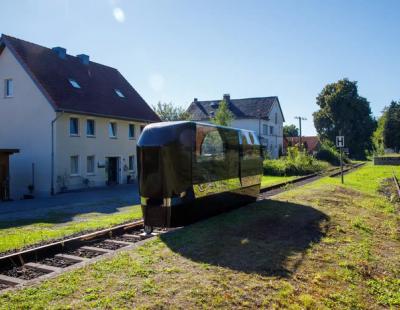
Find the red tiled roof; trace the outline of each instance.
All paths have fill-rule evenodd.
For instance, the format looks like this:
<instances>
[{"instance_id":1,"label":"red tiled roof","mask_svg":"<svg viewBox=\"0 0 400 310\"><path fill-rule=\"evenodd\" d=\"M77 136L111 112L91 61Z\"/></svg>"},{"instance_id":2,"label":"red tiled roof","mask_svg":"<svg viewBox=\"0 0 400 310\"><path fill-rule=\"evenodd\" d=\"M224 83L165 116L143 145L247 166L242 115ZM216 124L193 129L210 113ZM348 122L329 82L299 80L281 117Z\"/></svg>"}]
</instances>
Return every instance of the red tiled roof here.
<instances>
[{"instance_id":1,"label":"red tiled roof","mask_svg":"<svg viewBox=\"0 0 400 310\"><path fill-rule=\"evenodd\" d=\"M122 75L116 69L90 61L86 66L76 56L67 55L63 60L51 49L32 43L8 36L3 34L0 41L0 46L7 46L25 69L52 105L56 111L63 111L134 120L148 122L156 122L161 120L156 114ZM80 90L71 86L69 79L74 79L81 86ZM113 89L118 89L124 94L125 98L120 98Z\"/></svg>"},{"instance_id":2,"label":"red tiled roof","mask_svg":"<svg viewBox=\"0 0 400 310\"><path fill-rule=\"evenodd\" d=\"M320 144L320 141L318 136L302 136L302 144L306 145L307 149L307 151L311 153L312 152L317 151ZM299 137L287 137L284 139L284 143L286 147L291 144L293 146L299 143Z\"/></svg>"}]
</instances>

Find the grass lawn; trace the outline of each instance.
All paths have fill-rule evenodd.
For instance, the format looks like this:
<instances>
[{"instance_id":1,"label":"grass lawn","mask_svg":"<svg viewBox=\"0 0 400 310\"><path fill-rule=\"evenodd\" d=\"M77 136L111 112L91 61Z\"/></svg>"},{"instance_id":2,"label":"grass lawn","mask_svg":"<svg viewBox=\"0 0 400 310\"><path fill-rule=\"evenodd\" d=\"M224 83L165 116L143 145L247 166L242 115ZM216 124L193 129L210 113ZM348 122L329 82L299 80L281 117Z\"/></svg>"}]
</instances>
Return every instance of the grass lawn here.
<instances>
[{"instance_id":1,"label":"grass lawn","mask_svg":"<svg viewBox=\"0 0 400 310\"><path fill-rule=\"evenodd\" d=\"M266 187L281 183L297 178L297 176L265 176L265 174L262 178L261 187Z\"/></svg>"},{"instance_id":2,"label":"grass lawn","mask_svg":"<svg viewBox=\"0 0 400 310\"><path fill-rule=\"evenodd\" d=\"M47 213L35 218L25 219L14 221L0 222L0 252L23 248L41 242L61 238L84 232L101 228L105 228L143 217L139 206L124 206L112 208L112 211L101 213L101 205L97 204L92 206L85 206L86 211L77 213L72 206L61 211Z\"/></svg>"},{"instance_id":3,"label":"grass lawn","mask_svg":"<svg viewBox=\"0 0 400 310\"><path fill-rule=\"evenodd\" d=\"M400 263L399 214L395 206L377 193L380 180L389 176L393 167L368 165L344 177L346 185L341 187L339 178L326 178L275 196L273 200L263 201L198 223L151 241L140 247L75 271L70 272L32 287L0 295L0 309L15 309L68 308L72 309L105 308L220 308L356 309L371 308L395 308L400 306Z\"/></svg>"}]
</instances>

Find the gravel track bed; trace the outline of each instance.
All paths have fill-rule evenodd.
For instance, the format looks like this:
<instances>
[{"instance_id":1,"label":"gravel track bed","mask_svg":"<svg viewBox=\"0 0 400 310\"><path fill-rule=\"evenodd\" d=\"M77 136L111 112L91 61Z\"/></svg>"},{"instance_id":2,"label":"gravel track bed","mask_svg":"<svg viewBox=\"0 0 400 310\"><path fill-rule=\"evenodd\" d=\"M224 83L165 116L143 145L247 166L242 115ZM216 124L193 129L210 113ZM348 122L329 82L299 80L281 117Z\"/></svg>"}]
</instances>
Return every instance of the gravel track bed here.
<instances>
[{"instance_id":1,"label":"gravel track bed","mask_svg":"<svg viewBox=\"0 0 400 310\"><path fill-rule=\"evenodd\" d=\"M77 262L70 260L57 257L52 257L50 258L46 258L41 261L38 262L45 265L53 266L54 267L65 268L77 263Z\"/></svg>"},{"instance_id":2,"label":"gravel track bed","mask_svg":"<svg viewBox=\"0 0 400 310\"><path fill-rule=\"evenodd\" d=\"M78 248L79 249L72 250L65 253L65 254L79 256L79 257L92 258L102 255L102 253Z\"/></svg>"},{"instance_id":3,"label":"gravel track bed","mask_svg":"<svg viewBox=\"0 0 400 310\"><path fill-rule=\"evenodd\" d=\"M102 242L94 243L92 246L94 247L106 249L111 250L116 250L126 246L128 245L119 244L110 242L106 242L104 241Z\"/></svg>"},{"instance_id":4,"label":"gravel track bed","mask_svg":"<svg viewBox=\"0 0 400 310\"><path fill-rule=\"evenodd\" d=\"M33 268L21 266L19 267L15 267L11 269L7 270L1 273L7 276L21 279L26 280L30 280L49 273L49 272Z\"/></svg>"}]
</instances>

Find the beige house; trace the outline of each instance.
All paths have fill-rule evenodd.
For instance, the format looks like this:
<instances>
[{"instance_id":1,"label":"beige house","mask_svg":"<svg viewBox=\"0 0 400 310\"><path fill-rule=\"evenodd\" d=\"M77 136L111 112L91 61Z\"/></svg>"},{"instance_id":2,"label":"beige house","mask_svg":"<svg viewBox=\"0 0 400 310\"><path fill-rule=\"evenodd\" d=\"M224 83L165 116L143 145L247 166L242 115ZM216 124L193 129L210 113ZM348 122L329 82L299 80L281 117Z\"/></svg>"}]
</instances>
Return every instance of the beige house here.
<instances>
[{"instance_id":1,"label":"beige house","mask_svg":"<svg viewBox=\"0 0 400 310\"><path fill-rule=\"evenodd\" d=\"M0 165L1 184L12 199L19 199L25 195L44 196L62 191L97 186L126 183L136 178L136 142L144 125L160 120L143 99L116 69L90 61L88 56L83 54L75 56L68 55L64 48L58 47L51 49L2 34L0 41L0 131L0 150L18 150L9 159L8 166Z\"/></svg>"}]
</instances>

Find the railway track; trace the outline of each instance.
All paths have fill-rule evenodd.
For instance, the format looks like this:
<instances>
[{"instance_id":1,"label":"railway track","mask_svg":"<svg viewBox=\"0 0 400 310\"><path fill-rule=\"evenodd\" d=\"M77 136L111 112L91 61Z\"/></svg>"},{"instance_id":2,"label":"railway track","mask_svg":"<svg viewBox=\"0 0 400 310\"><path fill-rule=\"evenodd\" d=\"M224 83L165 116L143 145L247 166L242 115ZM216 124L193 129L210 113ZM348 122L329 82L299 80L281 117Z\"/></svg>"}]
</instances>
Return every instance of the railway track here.
<instances>
[{"instance_id":1,"label":"railway track","mask_svg":"<svg viewBox=\"0 0 400 310\"><path fill-rule=\"evenodd\" d=\"M48 244L10 254L0 257L0 291L22 287L30 285L57 275L63 272L74 269L95 261L106 256L111 256L115 252L132 248L145 242L145 240L168 231L165 229L157 229L150 235L144 233L143 220L125 224ZM287 185L301 186L314 181L325 176L335 176L338 174L335 168L323 174L314 174L302 177L286 182L267 187L262 189L259 199L266 199L271 196L287 190ZM346 172L359 167L361 164L344 169Z\"/></svg>"},{"instance_id":2,"label":"railway track","mask_svg":"<svg viewBox=\"0 0 400 310\"><path fill-rule=\"evenodd\" d=\"M399 181L394 171L392 171L393 175L393 179L397 192L399 199L400 197L400 186Z\"/></svg>"},{"instance_id":3,"label":"railway track","mask_svg":"<svg viewBox=\"0 0 400 310\"><path fill-rule=\"evenodd\" d=\"M141 244L147 239L166 232L168 230L162 229L156 230L151 234L145 234L143 228L143 220L117 226L111 228L56 242L10 254L0 257L0 291L26 286L57 275L60 273L80 267L86 264L91 263L103 257L112 255L116 252L125 249L129 249Z\"/></svg>"}]
</instances>

